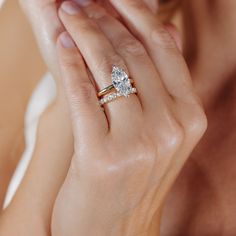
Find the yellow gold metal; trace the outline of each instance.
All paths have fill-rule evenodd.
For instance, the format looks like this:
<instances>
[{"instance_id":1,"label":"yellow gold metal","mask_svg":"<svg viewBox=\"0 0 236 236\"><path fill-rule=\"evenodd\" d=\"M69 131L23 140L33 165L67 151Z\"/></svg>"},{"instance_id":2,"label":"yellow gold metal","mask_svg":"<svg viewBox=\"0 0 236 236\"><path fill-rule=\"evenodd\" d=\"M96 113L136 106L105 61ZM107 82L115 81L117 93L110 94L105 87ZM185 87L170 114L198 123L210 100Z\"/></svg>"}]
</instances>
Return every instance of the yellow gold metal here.
<instances>
[{"instance_id":1,"label":"yellow gold metal","mask_svg":"<svg viewBox=\"0 0 236 236\"><path fill-rule=\"evenodd\" d=\"M111 85L98 92L98 97L101 97L113 91L114 89L115 91L115 89L113 85Z\"/></svg>"},{"instance_id":2,"label":"yellow gold metal","mask_svg":"<svg viewBox=\"0 0 236 236\"><path fill-rule=\"evenodd\" d=\"M110 85L98 92L98 96L99 98L110 93L115 90L113 83L112 85ZM130 80L133 85L134 82L133 78L132 80L131 78Z\"/></svg>"}]
</instances>

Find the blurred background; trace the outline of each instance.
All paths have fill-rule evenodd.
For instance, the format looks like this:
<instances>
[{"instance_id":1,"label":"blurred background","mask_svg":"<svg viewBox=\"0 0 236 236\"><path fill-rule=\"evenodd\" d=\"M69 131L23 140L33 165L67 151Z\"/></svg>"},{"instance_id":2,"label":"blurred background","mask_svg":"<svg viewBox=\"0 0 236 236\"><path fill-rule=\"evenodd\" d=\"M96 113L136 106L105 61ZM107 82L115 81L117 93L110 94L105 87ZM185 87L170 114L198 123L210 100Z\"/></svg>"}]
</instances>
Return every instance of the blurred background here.
<instances>
[{"instance_id":1,"label":"blurred background","mask_svg":"<svg viewBox=\"0 0 236 236\"><path fill-rule=\"evenodd\" d=\"M28 88L32 88L40 77L45 73L45 67L42 61L37 48L29 25L22 11L21 10L17 0L6 0L2 7L0 11L0 41L1 39L0 48L0 78L6 82L5 86L9 86L12 80L14 83L10 86L21 88L21 83L27 82Z\"/></svg>"},{"instance_id":2,"label":"blurred background","mask_svg":"<svg viewBox=\"0 0 236 236\"><path fill-rule=\"evenodd\" d=\"M28 102L38 82L46 72L46 68L42 60L36 45L36 43L26 18L21 10L17 0L7 0L0 9L0 205L2 205L4 195L12 173L20 157L24 150L24 120L25 112L27 108ZM2 1L0 0L0 5Z\"/></svg>"}]
</instances>

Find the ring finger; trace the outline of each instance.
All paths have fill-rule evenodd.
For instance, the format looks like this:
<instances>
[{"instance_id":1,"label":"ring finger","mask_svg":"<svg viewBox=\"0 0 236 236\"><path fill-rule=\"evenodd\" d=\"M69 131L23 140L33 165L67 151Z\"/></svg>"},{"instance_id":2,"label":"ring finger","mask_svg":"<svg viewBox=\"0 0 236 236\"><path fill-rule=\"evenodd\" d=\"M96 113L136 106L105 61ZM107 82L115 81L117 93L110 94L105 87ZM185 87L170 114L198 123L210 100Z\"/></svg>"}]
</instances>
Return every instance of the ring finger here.
<instances>
[{"instance_id":1,"label":"ring finger","mask_svg":"<svg viewBox=\"0 0 236 236\"><path fill-rule=\"evenodd\" d=\"M87 15L95 20L101 29L120 55L123 57L129 68L130 72L135 79L137 88L139 92L139 96L144 112L144 116L147 120L148 126L150 126L152 130L151 131L155 130L158 132L155 132L160 143L167 141L171 143L175 143L174 139L175 139L176 130L179 129L179 124L176 120L176 118L173 114L173 106L174 106L172 98L168 93L163 85L160 77L152 61L140 42L128 31L126 27L113 17L100 6L95 3L91 3L83 8ZM164 146L162 144L158 151L165 153Z\"/></svg>"},{"instance_id":2,"label":"ring finger","mask_svg":"<svg viewBox=\"0 0 236 236\"><path fill-rule=\"evenodd\" d=\"M87 13L87 15L95 21L99 26L102 31L106 36L121 57L124 58L125 62L129 68L129 70L133 77L135 77L136 85L143 108L145 112L153 114L157 106L160 107L165 103L169 96L164 88L161 80L157 71L146 50L142 44L131 34L123 24L113 17L102 7L95 3L91 1L90 3L83 6L83 10Z\"/></svg>"},{"instance_id":3,"label":"ring finger","mask_svg":"<svg viewBox=\"0 0 236 236\"><path fill-rule=\"evenodd\" d=\"M141 43L129 32L126 27L102 8L102 7L95 3L91 3L83 8L90 18L94 19L115 48L118 53L123 57L133 77L135 77L136 86L139 92L139 97L143 107L144 115L147 119L149 125L153 128L155 127L158 131L159 139L164 140L166 132L160 132L163 128L171 133L174 127L178 126L177 125L172 113L173 107L173 102L163 85L160 77L152 61Z\"/></svg>"},{"instance_id":4,"label":"ring finger","mask_svg":"<svg viewBox=\"0 0 236 236\"><path fill-rule=\"evenodd\" d=\"M66 1L61 6L59 13L60 18L71 35L81 52L95 80L99 90L103 89L112 83L111 76L112 66L115 65L123 69L128 72L128 70L122 58L115 51L112 45L99 28L94 21L88 18L86 14L83 13L77 4L71 1ZM137 117L140 117L141 113L141 106L138 97L135 95L131 95L129 99L119 99L111 104L109 104L105 107L109 122L115 123L120 129L121 125L124 129L124 121L137 122Z\"/></svg>"}]
</instances>

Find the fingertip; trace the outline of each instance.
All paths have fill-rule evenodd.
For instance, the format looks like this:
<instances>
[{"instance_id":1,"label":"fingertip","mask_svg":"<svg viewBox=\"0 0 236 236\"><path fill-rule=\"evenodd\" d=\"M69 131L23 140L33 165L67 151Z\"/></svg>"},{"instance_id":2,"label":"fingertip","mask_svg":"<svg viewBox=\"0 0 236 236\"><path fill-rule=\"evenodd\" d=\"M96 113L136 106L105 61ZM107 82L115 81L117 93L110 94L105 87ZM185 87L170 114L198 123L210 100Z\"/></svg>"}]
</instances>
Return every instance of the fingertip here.
<instances>
[{"instance_id":1,"label":"fingertip","mask_svg":"<svg viewBox=\"0 0 236 236\"><path fill-rule=\"evenodd\" d=\"M60 44L60 46L66 49L71 49L76 48L76 45L74 41L68 32L64 31L66 32L61 33L58 38L58 44Z\"/></svg>"},{"instance_id":2,"label":"fingertip","mask_svg":"<svg viewBox=\"0 0 236 236\"><path fill-rule=\"evenodd\" d=\"M81 12L81 9L76 1L63 1L61 5L59 11L60 13L61 11L64 12L65 14L72 15L70 16L76 15Z\"/></svg>"}]
</instances>

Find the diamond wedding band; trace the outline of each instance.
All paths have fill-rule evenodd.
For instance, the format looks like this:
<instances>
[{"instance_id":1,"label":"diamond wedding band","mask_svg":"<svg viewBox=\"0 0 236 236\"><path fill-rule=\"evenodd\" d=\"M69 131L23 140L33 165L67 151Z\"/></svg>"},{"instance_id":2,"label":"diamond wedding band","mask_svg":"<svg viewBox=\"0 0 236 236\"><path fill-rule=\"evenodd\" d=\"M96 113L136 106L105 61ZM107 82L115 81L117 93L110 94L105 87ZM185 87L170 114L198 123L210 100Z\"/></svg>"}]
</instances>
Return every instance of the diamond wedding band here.
<instances>
[{"instance_id":1,"label":"diamond wedding band","mask_svg":"<svg viewBox=\"0 0 236 236\"><path fill-rule=\"evenodd\" d=\"M133 80L129 78L129 77L126 72L122 69L116 66L113 66L112 71L111 77L112 81L112 84L98 92L98 97L101 98L99 102L100 105L103 105L110 102L115 100L120 97L129 97L129 95L137 93L137 89L132 86ZM114 91L116 92L111 92Z\"/></svg>"}]
</instances>

